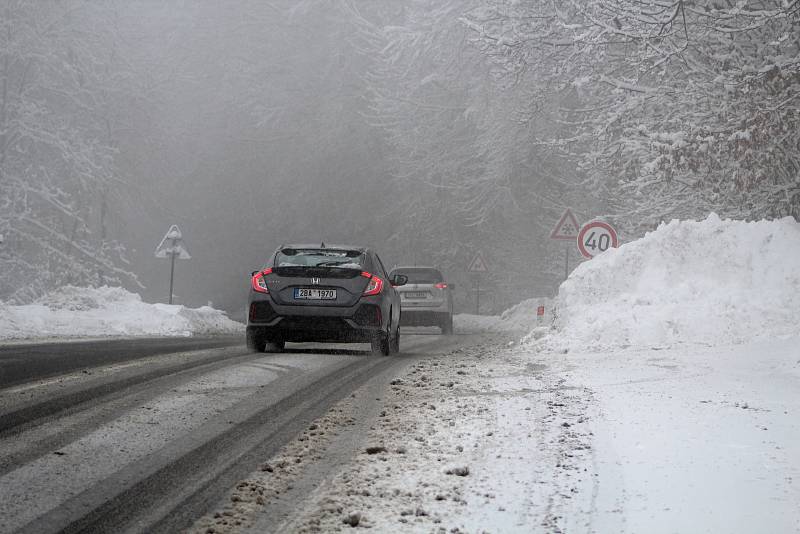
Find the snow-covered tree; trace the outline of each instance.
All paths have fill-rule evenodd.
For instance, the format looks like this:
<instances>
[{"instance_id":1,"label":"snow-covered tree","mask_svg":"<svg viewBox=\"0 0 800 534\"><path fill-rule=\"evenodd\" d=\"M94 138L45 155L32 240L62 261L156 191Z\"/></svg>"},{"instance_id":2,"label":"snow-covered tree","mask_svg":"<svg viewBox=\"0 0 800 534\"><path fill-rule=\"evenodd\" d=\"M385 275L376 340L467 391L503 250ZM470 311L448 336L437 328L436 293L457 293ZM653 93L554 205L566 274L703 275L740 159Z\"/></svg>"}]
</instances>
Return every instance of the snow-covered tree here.
<instances>
[{"instance_id":1,"label":"snow-covered tree","mask_svg":"<svg viewBox=\"0 0 800 534\"><path fill-rule=\"evenodd\" d=\"M9 0L0 7L0 202L0 231L6 238L0 248L0 298L16 301L27 301L59 284L96 284L133 277L120 264L121 247L106 237L95 233L104 198L114 180L115 148L109 141L104 99L114 82L114 73L109 70L108 36L94 30L87 14L92 5L51 1Z\"/></svg>"},{"instance_id":2,"label":"snow-covered tree","mask_svg":"<svg viewBox=\"0 0 800 534\"><path fill-rule=\"evenodd\" d=\"M410 261L434 263L454 273L461 273L478 250L491 259L493 284L499 293L505 283L510 294L503 297L504 302L520 297L519 291L541 292L553 282L552 278L563 276L563 269L550 270L552 253L563 256L561 248L549 249L548 232L566 206L570 204L568 183L574 179L555 154L550 154L531 141L532 130L554 127L527 120L519 114L520 103L532 95L528 86L508 82L472 41L473 30L463 23L462 18L481 2L415 0L390 8L367 2L344 2L355 30L352 36L362 54L373 60L365 80L369 96L368 118L385 139L397 201L391 215L400 222L393 242ZM510 277L523 283L508 284Z\"/></svg>"},{"instance_id":3,"label":"snow-covered tree","mask_svg":"<svg viewBox=\"0 0 800 534\"><path fill-rule=\"evenodd\" d=\"M543 113L566 127L558 138L534 140L564 153L608 200L606 213L645 228L662 219L677 216L696 216L712 210L738 217L800 215L800 168L798 99L800 94L800 2L783 0L739 2L667 0L558 0L554 2L489 0L462 18L474 33L474 39L504 75L529 86L547 102L549 96L562 95L558 113ZM520 102L520 112L532 116L543 114L537 103Z\"/></svg>"}]
</instances>

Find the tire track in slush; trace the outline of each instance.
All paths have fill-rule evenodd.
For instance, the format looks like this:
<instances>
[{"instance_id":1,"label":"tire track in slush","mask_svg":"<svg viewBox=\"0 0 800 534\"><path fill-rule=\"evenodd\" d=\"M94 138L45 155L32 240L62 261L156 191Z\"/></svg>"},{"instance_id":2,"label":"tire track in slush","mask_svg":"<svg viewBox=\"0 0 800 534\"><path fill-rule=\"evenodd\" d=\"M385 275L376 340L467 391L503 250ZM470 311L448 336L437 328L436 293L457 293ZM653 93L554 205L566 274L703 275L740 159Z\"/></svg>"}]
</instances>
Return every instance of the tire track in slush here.
<instances>
[{"instance_id":1,"label":"tire track in slush","mask_svg":"<svg viewBox=\"0 0 800 534\"><path fill-rule=\"evenodd\" d=\"M254 359L259 356L243 348L224 350L219 353L215 352L209 357L166 366L142 373L128 374L117 379L103 380L87 385L71 388L66 392L49 396L45 400L24 404L16 408L0 413L0 439L10 437L36 425L43 424L56 415L63 416L73 413L92 405L92 401L96 401L107 397L118 396L122 392L134 386L151 382L166 377L196 369L203 372L234 363L238 360Z\"/></svg>"},{"instance_id":2,"label":"tire track in slush","mask_svg":"<svg viewBox=\"0 0 800 534\"><path fill-rule=\"evenodd\" d=\"M392 366L403 363L401 358L360 358L343 366L331 373L329 369L322 369L282 384L282 394L265 407L263 396L254 395L226 410L212 421L157 451L132 463L23 526L19 532L41 533L50 532L119 532L128 530L154 532L174 532L190 526L195 519L219 500L231 486L252 470L258 461L273 454L307 424L355 388Z\"/></svg>"},{"instance_id":3,"label":"tire track in slush","mask_svg":"<svg viewBox=\"0 0 800 534\"><path fill-rule=\"evenodd\" d=\"M264 357L264 355L242 350L223 354L216 357L169 367L88 388L27 407L11 414L18 419L17 424L0 431L0 438L14 439L24 435L27 439L25 447L7 452L0 448L0 477L19 466L62 447L86 434L87 430L95 429L117 418L122 414L183 383L230 366L246 364ZM53 432L52 427L59 427ZM31 439L31 434L37 437Z\"/></svg>"}]
</instances>

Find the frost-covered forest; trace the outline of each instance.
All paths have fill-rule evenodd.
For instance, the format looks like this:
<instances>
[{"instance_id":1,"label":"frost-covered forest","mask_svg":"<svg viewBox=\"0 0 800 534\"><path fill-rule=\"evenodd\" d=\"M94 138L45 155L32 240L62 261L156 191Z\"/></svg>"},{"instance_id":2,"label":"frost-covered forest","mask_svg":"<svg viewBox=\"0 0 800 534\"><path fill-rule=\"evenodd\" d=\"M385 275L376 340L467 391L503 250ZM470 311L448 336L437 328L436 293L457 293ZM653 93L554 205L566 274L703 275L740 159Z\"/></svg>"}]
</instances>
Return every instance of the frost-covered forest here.
<instances>
[{"instance_id":1,"label":"frost-covered forest","mask_svg":"<svg viewBox=\"0 0 800 534\"><path fill-rule=\"evenodd\" d=\"M180 302L241 308L247 274L283 241L372 243L389 264L439 264L458 285L462 305L471 298L467 263L480 250L489 261L487 308L500 309L527 296L552 294L563 276L564 246L548 239L553 225L568 205L582 221L601 216L616 224L624 240L642 235L665 219L702 217L713 211L724 217L752 219L800 216L800 0L747 1L739 0L306 0L211 2L4 0L0 6L0 225L0 301L25 303L60 285L125 285L153 300L165 298L168 266L152 252L171 224L180 224L193 259L179 262L176 293Z\"/></svg>"}]
</instances>

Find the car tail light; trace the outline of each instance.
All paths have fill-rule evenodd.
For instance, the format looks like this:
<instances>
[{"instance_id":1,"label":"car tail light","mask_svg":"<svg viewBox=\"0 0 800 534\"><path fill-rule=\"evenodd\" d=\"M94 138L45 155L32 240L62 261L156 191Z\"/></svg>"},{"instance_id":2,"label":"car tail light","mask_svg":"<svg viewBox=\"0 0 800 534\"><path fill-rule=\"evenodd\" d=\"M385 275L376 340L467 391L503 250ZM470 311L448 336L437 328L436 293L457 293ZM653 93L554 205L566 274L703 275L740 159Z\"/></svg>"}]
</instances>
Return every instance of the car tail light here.
<instances>
[{"instance_id":1,"label":"car tail light","mask_svg":"<svg viewBox=\"0 0 800 534\"><path fill-rule=\"evenodd\" d=\"M368 272L362 272L361 275L362 276L369 279L369 283L363 293L363 296L368 296L380 294L382 290L384 283L382 279Z\"/></svg>"},{"instance_id":2,"label":"car tail light","mask_svg":"<svg viewBox=\"0 0 800 534\"><path fill-rule=\"evenodd\" d=\"M269 291L264 277L272 273L272 269L270 268L264 270L253 275L251 282L253 290L263 293L269 293Z\"/></svg>"},{"instance_id":3,"label":"car tail light","mask_svg":"<svg viewBox=\"0 0 800 534\"><path fill-rule=\"evenodd\" d=\"M448 287L447 283L441 282L436 284L435 283L435 287L439 289L445 289Z\"/></svg>"}]
</instances>

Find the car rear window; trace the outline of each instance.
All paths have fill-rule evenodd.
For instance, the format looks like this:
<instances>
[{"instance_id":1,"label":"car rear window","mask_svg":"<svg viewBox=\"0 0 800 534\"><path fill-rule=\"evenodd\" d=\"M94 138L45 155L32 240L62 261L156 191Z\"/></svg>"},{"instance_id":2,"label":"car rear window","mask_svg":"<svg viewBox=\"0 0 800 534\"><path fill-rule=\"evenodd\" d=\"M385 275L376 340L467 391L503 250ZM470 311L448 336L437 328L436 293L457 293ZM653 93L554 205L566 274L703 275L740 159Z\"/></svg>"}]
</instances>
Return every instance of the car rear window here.
<instances>
[{"instance_id":1,"label":"car rear window","mask_svg":"<svg viewBox=\"0 0 800 534\"><path fill-rule=\"evenodd\" d=\"M274 265L278 268L291 267L324 267L348 269L363 269L365 258L365 254L357 250L327 249L299 249L287 248L279 251L276 256Z\"/></svg>"},{"instance_id":2,"label":"car rear window","mask_svg":"<svg viewBox=\"0 0 800 534\"><path fill-rule=\"evenodd\" d=\"M427 268L402 268L393 270L392 275L401 274L408 277L408 283L413 284L435 284L443 281L443 277L439 270Z\"/></svg>"}]
</instances>

